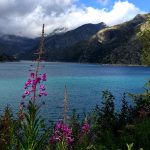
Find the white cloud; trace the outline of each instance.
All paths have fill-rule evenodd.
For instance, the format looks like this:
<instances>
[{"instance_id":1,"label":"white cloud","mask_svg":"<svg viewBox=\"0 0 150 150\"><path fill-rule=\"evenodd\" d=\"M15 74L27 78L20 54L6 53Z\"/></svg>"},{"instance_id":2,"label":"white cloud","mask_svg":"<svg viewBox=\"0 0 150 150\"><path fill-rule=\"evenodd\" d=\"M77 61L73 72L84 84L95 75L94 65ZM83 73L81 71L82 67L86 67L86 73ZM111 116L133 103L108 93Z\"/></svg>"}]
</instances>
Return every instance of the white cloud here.
<instances>
[{"instance_id":1,"label":"white cloud","mask_svg":"<svg viewBox=\"0 0 150 150\"><path fill-rule=\"evenodd\" d=\"M115 2L113 8L109 11L104 8L105 9L98 9L91 7L86 7L84 6L78 7L74 4L76 0L57 0L53 1L49 0L40 0L42 1L34 0L9 0L10 4L10 6L8 6L8 0L0 0L0 4L4 6L0 5L0 8L2 7L4 12L2 17L0 17L0 28L3 33L8 34L21 34L19 35L34 37L39 35L41 31L41 26L44 22L46 26L46 31L47 35L49 33L56 28L62 27L66 27L69 29L73 29L83 24L90 23L97 23L104 22L108 25L114 25L128 20L132 18L139 13L143 13L142 11L133 4L126 1L125 2L119 1ZM18 1L22 2L24 7L23 9L22 7L21 3L19 9L14 10L13 8L19 7ZM8 8L12 10L11 12L7 11ZM29 3L33 4L29 7ZM2 9L1 8L0 11L2 11ZM15 2L17 1L18 3ZM5 7L5 12L4 10Z\"/></svg>"},{"instance_id":2,"label":"white cloud","mask_svg":"<svg viewBox=\"0 0 150 150\"><path fill-rule=\"evenodd\" d=\"M133 4L128 2L128 1L123 2L119 1L117 3L116 1L111 11L103 11L101 14L101 20L105 22L108 25L113 25L118 24L131 19L136 15L142 13L140 14L144 13L146 13L142 11Z\"/></svg>"}]
</instances>

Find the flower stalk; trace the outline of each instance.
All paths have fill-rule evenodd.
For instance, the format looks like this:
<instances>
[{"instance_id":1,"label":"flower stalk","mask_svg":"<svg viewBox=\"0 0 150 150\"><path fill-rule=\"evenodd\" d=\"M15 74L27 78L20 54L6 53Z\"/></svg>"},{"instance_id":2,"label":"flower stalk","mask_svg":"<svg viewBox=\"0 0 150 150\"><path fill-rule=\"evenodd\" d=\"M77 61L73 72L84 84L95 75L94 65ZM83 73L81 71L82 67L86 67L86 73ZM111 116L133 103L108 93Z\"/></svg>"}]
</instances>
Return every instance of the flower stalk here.
<instances>
[{"instance_id":1,"label":"flower stalk","mask_svg":"<svg viewBox=\"0 0 150 150\"><path fill-rule=\"evenodd\" d=\"M39 97L43 96L47 96L46 88L45 87L42 83L45 81L46 81L46 73L40 74L39 73L39 72L41 68L40 64L42 56L44 53L44 23L43 25L41 39L40 47L37 53L34 54L38 55L38 59L37 57L36 62L35 68L29 70L32 72L30 72L30 76L28 80L25 83L24 89L25 89L23 96L22 94L22 99L25 99L27 96L30 96L30 99L34 104L38 96ZM24 103L24 101L22 100L21 104L23 105Z\"/></svg>"}]
</instances>

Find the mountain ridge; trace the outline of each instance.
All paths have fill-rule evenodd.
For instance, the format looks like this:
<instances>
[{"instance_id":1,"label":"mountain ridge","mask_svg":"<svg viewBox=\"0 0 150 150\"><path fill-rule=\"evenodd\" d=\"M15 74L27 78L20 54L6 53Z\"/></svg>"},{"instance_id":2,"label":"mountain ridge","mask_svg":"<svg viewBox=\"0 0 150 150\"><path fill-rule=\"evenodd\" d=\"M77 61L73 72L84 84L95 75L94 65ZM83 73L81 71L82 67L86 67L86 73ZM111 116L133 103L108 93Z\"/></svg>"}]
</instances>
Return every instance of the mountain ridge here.
<instances>
[{"instance_id":1,"label":"mountain ridge","mask_svg":"<svg viewBox=\"0 0 150 150\"><path fill-rule=\"evenodd\" d=\"M150 14L146 14L142 15L138 15L131 20L127 22L114 26L105 28L99 31L88 40L83 42L82 42L78 46L78 44L73 47L72 46L70 50L74 52L77 48L78 50L78 57L74 58L75 63L76 62L84 62L108 64L142 64L142 58L141 60L142 52L142 44L138 35L141 30L141 26L144 26L148 19L150 15ZM69 57L75 57L70 55L69 55ZM66 52L70 53L68 50Z\"/></svg>"},{"instance_id":2,"label":"mountain ridge","mask_svg":"<svg viewBox=\"0 0 150 150\"><path fill-rule=\"evenodd\" d=\"M95 24L86 24L79 27L73 30L68 31L64 28L56 29L56 34L52 33L45 37L45 54L44 59L47 61L53 61L76 62L88 62L92 63L113 64L142 64L142 44L139 37L139 33L143 30L147 21L150 16L150 14L140 14L136 16L131 20L121 24L110 27L103 23ZM27 38L8 35L6 36L0 36L0 54L4 54L13 56L19 59L30 60L35 59L34 53L39 49L40 38L31 39ZM62 31L66 30L66 32L57 32L57 30Z\"/></svg>"}]
</instances>

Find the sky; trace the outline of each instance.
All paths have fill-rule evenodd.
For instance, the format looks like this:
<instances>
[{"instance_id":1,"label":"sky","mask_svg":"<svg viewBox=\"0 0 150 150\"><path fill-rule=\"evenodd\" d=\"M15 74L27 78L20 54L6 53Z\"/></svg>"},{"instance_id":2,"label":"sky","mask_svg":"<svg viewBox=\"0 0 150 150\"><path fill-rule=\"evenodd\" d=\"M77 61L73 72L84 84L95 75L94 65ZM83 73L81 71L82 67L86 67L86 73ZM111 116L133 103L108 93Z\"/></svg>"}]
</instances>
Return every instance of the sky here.
<instances>
[{"instance_id":1,"label":"sky","mask_svg":"<svg viewBox=\"0 0 150 150\"><path fill-rule=\"evenodd\" d=\"M59 28L66 28L69 30L76 28L84 24L91 23L95 24L103 22L109 26L111 26L122 23L131 19L138 14L142 14L150 12L150 0L0 0L0 34L10 34L29 37L33 38L39 36L41 32L42 24L45 23L45 30L46 34L51 33L54 29Z\"/></svg>"}]
</instances>

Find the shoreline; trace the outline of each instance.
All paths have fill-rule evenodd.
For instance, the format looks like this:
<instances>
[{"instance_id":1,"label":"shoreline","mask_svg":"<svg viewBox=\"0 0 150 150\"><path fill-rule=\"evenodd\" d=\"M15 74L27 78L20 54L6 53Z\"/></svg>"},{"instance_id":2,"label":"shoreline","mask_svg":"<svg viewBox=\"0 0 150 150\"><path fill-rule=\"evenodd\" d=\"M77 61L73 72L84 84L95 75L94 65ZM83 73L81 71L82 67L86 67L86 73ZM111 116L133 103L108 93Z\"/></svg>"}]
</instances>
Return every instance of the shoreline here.
<instances>
[{"instance_id":1,"label":"shoreline","mask_svg":"<svg viewBox=\"0 0 150 150\"><path fill-rule=\"evenodd\" d=\"M103 64L101 65L108 66L106 65L111 66L123 66L136 67L150 67L150 66L146 65L142 65L134 64Z\"/></svg>"},{"instance_id":2,"label":"shoreline","mask_svg":"<svg viewBox=\"0 0 150 150\"><path fill-rule=\"evenodd\" d=\"M121 66L136 67L150 67L150 66L146 65L132 64L105 64L97 63L83 62L71 62L57 61L43 61L41 62L48 63L63 63L70 64L68 63L73 64L87 64L94 65L109 66ZM11 61L14 62L35 62L32 60L20 60L18 61Z\"/></svg>"}]
</instances>

